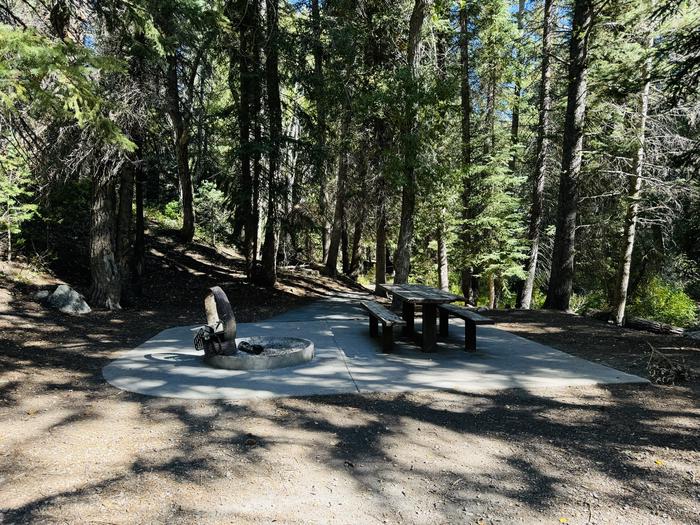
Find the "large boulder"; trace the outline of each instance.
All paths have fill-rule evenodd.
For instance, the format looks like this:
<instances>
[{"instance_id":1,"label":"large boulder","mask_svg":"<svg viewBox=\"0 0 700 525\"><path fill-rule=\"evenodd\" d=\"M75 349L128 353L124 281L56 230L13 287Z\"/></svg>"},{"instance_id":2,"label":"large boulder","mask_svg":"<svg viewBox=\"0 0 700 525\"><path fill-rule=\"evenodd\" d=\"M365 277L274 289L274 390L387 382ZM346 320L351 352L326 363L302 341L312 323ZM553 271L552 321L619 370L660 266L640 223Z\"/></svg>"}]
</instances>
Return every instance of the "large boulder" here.
<instances>
[{"instance_id":1,"label":"large boulder","mask_svg":"<svg viewBox=\"0 0 700 525\"><path fill-rule=\"evenodd\" d=\"M84 297L67 285L63 284L58 286L52 294L48 297L47 301L48 305L62 312L72 314L81 314L90 313L91 309L84 299Z\"/></svg>"}]
</instances>

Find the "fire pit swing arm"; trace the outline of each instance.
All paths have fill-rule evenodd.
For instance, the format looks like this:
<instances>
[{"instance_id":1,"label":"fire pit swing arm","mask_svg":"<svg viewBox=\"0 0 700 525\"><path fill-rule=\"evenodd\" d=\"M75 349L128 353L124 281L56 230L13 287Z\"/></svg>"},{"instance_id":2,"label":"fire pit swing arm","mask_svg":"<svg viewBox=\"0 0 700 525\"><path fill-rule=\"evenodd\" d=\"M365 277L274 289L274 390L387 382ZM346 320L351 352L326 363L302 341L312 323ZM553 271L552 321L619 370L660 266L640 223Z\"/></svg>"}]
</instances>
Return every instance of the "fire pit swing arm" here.
<instances>
[{"instance_id":1,"label":"fire pit swing arm","mask_svg":"<svg viewBox=\"0 0 700 525\"><path fill-rule=\"evenodd\" d=\"M235 355L239 350L251 354L260 354L263 350L263 346L242 342L238 346L236 342L237 326L232 307L224 291L219 286L211 287L205 297L204 302L207 324L198 331L194 338L195 348L204 352L205 356L218 355Z\"/></svg>"}]
</instances>

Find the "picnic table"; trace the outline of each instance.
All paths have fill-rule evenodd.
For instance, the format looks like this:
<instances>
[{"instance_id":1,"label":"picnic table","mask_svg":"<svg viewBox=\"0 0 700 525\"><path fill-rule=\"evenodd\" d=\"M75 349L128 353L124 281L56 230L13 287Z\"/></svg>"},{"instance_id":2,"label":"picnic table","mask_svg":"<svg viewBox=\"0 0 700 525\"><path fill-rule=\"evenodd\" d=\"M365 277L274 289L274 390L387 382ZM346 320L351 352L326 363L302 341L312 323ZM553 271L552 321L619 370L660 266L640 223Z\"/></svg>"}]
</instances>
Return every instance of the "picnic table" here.
<instances>
[{"instance_id":1,"label":"picnic table","mask_svg":"<svg viewBox=\"0 0 700 525\"><path fill-rule=\"evenodd\" d=\"M400 300L402 304L402 317L406 323L404 329L405 333L412 335L417 335L424 352L431 352L435 350L438 335L436 326L438 305L465 299L460 296L424 285L410 284L379 284L379 287ZM414 327L415 305L422 305L422 334L416 334Z\"/></svg>"}]
</instances>

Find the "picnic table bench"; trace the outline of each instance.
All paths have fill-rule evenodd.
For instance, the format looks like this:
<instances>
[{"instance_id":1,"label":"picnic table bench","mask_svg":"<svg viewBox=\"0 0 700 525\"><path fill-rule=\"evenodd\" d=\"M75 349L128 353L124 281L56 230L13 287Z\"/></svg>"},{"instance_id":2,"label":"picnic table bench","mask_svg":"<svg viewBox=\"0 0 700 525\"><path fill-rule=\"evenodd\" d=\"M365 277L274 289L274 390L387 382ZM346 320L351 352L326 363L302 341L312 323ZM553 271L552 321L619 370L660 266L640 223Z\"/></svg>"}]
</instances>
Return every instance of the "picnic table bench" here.
<instances>
[{"instance_id":1,"label":"picnic table bench","mask_svg":"<svg viewBox=\"0 0 700 525\"><path fill-rule=\"evenodd\" d=\"M449 304L442 304L438 307L439 313L439 326L440 336L447 337L449 330L449 316L460 318L465 321L465 350L472 352L476 351L476 327L479 325L490 325L495 324L493 320L483 316L469 309L455 305Z\"/></svg>"},{"instance_id":2,"label":"picnic table bench","mask_svg":"<svg viewBox=\"0 0 700 525\"><path fill-rule=\"evenodd\" d=\"M370 336L374 337L378 336L378 322L381 321L382 325L382 346L385 353L391 352L393 348L394 338L393 327L396 325L401 326L405 325L405 321L399 316L387 308L376 302L372 301L362 301L361 306L368 311L370 319L369 330L370 328Z\"/></svg>"}]
</instances>

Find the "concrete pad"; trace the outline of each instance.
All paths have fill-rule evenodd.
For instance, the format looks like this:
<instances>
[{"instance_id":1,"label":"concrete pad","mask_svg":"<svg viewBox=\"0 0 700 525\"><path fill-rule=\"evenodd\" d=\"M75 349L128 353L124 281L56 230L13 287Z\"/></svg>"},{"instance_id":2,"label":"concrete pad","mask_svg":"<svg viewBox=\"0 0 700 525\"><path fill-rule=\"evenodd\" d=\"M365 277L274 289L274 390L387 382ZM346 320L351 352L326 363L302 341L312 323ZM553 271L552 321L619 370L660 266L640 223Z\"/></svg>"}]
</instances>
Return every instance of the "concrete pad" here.
<instances>
[{"instance_id":1,"label":"concrete pad","mask_svg":"<svg viewBox=\"0 0 700 525\"><path fill-rule=\"evenodd\" d=\"M368 341L367 321L350 321L330 324L336 340L346 355L349 370L360 392L428 390L448 389L466 392L477 392L492 389L516 388L560 387L582 385L648 382L645 379L576 357L494 327L478 327L477 352L469 353L464 351L464 326L462 320L451 321L450 337L439 342L437 353L425 354L413 343L400 339L393 354L382 354L379 339Z\"/></svg>"},{"instance_id":2,"label":"concrete pad","mask_svg":"<svg viewBox=\"0 0 700 525\"><path fill-rule=\"evenodd\" d=\"M298 337L313 340L317 356L310 362L299 366L260 371L225 370L211 368L203 363L202 355L193 349L194 327L176 327L164 331L135 349L127 352L103 369L104 378L114 386L128 391L155 396L200 399L241 399L367 392L429 390L447 389L468 392L520 387L525 389L582 385L626 383L647 383L645 379L578 358L494 327L478 327L477 353L464 352L464 325L462 320L450 319L450 337L439 341L436 353L424 354L414 342L398 338L394 354L382 354L379 339L369 338L367 317L357 303L367 295L351 293L346 296L321 300L283 314L264 322L238 325L238 336L243 337L262 335Z\"/></svg>"},{"instance_id":3,"label":"concrete pad","mask_svg":"<svg viewBox=\"0 0 700 525\"><path fill-rule=\"evenodd\" d=\"M152 396L195 399L242 399L346 393L357 391L345 364L343 354L336 345L332 333L324 322L289 323L264 323L238 324L238 335L245 337L256 335L266 335L302 337L313 340L316 347L316 355L312 362L293 367L259 371L245 371L216 369L204 364L201 353L196 351L193 346L194 327L178 327L165 330L135 349L130 351L104 368L103 375L110 384L124 390Z\"/></svg>"},{"instance_id":4,"label":"concrete pad","mask_svg":"<svg viewBox=\"0 0 700 525\"><path fill-rule=\"evenodd\" d=\"M268 322L301 322L327 320L336 320L367 319L366 311L358 304L362 300L373 300L373 296L359 292L346 292L345 294L331 298L318 300L299 308L294 309L269 319Z\"/></svg>"}]
</instances>

